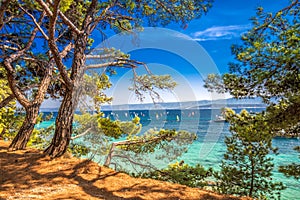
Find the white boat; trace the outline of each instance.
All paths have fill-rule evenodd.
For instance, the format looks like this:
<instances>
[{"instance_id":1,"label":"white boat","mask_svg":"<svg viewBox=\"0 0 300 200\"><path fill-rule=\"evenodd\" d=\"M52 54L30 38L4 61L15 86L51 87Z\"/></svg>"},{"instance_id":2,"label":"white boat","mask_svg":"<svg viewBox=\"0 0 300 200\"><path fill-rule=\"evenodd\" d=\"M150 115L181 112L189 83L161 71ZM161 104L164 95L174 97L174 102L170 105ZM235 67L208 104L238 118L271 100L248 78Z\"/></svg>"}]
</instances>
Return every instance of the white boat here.
<instances>
[{"instance_id":1,"label":"white boat","mask_svg":"<svg viewBox=\"0 0 300 200\"><path fill-rule=\"evenodd\" d=\"M215 119L215 120L212 121L217 122L226 122L226 121L225 117L221 116L222 115L217 115Z\"/></svg>"}]
</instances>

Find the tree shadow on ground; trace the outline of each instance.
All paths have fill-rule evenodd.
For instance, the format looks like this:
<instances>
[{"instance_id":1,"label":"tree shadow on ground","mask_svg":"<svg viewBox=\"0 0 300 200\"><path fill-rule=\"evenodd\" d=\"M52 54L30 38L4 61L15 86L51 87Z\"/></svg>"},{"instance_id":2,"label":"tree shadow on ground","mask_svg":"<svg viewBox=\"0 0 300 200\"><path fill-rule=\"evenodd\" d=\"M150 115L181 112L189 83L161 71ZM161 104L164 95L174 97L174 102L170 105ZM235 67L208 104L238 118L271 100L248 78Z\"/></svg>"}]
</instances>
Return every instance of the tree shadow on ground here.
<instances>
[{"instance_id":1,"label":"tree shadow on ground","mask_svg":"<svg viewBox=\"0 0 300 200\"><path fill-rule=\"evenodd\" d=\"M0 200L4 199L9 196L15 197L15 199L22 199L22 197L32 197L32 199L105 199L113 200L126 199L133 199L137 200L146 199L160 199L164 200L177 199L189 199L186 191L187 187L175 185L166 187L164 182L154 181L150 179L134 179L125 174L116 172L107 168L101 167L95 163L88 160L81 160L74 158L67 158L51 159L45 156L39 151L34 149L12 152L7 152L6 148L0 146ZM213 194L205 193L199 199L238 199L236 198L221 198ZM191 196L190 200L195 199Z\"/></svg>"}]
</instances>

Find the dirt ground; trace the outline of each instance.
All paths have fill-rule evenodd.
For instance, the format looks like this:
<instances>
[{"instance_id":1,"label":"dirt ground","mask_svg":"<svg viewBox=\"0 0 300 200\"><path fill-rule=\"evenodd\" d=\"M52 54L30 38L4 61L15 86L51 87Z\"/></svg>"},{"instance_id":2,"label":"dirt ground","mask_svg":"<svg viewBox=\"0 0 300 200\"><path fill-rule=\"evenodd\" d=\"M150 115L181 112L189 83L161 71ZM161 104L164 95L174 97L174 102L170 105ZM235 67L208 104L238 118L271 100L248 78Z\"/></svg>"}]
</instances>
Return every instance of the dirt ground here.
<instances>
[{"instance_id":1,"label":"dirt ground","mask_svg":"<svg viewBox=\"0 0 300 200\"><path fill-rule=\"evenodd\" d=\"M80 200L83 199L103 199L110 200L129 199L140 200L144 199L155 200L174 200L185 199L189 200L208 199L224 200L227 199L237 199L239 198L228 197L215 194L211 192L176 184L169 183L150 179L133 178L123 173L119 173L108 168L100 166L93 162L86 160L74 158L63 158L53 159L43 156L42 152L35 149L30 149L12 152L7 152L8 143L0 140L0 200L8 199L43 199L48 200L53 199L57 200L68 199Z\"/></svg>"}]
</instances>

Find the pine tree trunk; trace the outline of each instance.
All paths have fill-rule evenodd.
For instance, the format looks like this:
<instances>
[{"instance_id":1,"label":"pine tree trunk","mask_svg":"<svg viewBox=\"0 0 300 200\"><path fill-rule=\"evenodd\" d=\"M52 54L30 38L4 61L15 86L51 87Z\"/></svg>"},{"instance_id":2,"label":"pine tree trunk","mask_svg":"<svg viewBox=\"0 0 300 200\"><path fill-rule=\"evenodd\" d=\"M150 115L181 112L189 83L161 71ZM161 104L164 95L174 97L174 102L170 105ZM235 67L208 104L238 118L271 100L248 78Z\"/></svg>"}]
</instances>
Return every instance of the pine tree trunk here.
<instances>
[{"instance_id":1,"label":"pine tree trunk","mask_svg":"<svg viewBox=\"0 0 300 200\"><path fill-rule=\"evenodd\" d=\"M5 128L7 127L3 127L3 128L0 135L0 139L3 140L4 137L3 137L7 129Z\"/></svg>"},{"instance_id":2,"label":"pine tree trunk","mask_svg":"<svg viewBox=\"0 0 300 200\"><path fill-rule=\"evenodd\" d=\"M10 95L0 102L0 109L6 106L15 98L14 94L10 94Z\"/></svg>"},{"instance_id":3,"label":"pine tree trunk","mask_svg":"<svg viewBox=\"0 0 300 200\"><path fill-rule=\"evenodd\" d=\"M44 152L50 156L51 157L58 157L63 155L66 151L70 141L72 132L72 125L75 108L74 103L72 97L72 93L68 91L65 96L60 107L59 112L56 119L56 123L55 132L54 136L50 145Z\"/></svg>"},{"instance_id":4,"label":"pine tree trunk","mask_svg":"<svg viewBox=\"0 0 300 200\"><path fill-rule=\"evenodd\" d=\"M58 115L56 119L55 130L54 136L51 143L49 147L45 149L44 153L53 158L62 156L66 151L68 147L69 143L71 139L72 129L72 124L75 110L77 106L79 98L82 88L82 82L85 70L85 52L87 40L87 34L83 34L79 36L78 35L75 43L74 52L74 56L70 78L71 81L66 81L67 87L62 103L60 107Z\"/></svg>"},{"instance_id":5,"label":"pine tree trunk","mask_svg":"<svg viewBox=\"0 0 300 200\"><path fill-rule=\"evenodd\" d=\"M34 129L39 112L40 104L39 104L36 103L31 105L26 108L26 114L25 119L21 127L16 136L13 140L9 147L9 151L11 151L25 149L27 144Z\"/></svg>"},{"instance_id":6,"label":"pine tree trunk","mask_svg":"<svg viewBox=\"0 0 300 200\"><path fill-rule=\"evenodd\" d=\"M72 125L75 111L78 103L79 97L81 93L81 82L82 78L78 77L78 79L74 85L72 91L68 90L66 91L57 116L55 126L55 131L54 136L50 145L50 146L45 149L44 153L48 155L53 158L62 156L66 151L68 147L69 143L71 139L72 129ZM80 72L83 73L83 70Z\"/></svg>"}]
</instances>

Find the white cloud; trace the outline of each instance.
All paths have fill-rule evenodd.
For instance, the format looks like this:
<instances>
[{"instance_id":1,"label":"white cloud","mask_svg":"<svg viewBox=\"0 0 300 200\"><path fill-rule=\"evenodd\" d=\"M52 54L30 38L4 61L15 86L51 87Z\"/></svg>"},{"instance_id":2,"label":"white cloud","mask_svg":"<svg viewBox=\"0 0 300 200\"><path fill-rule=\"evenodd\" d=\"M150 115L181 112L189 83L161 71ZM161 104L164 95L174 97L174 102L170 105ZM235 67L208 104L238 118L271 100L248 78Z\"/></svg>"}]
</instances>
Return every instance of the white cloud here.
<instances>
[{"instance_id":1,"label":"white cloud","mask_svg":"<svg viewBox=\"0 0 300 200\"><path fill-rule=\"evenodd\" d=\"M175 33L171 35L173 36L171 37L175 37L179 39L187 40L191 40L191 41L194 39L189 36L182 33Z\"/></svg>"},{"instance_id":2,"label":"white cloud","mask_svg":"<svg viewBox=\"0 0 300 200\"><path fill-rule=\"evenodd\" d=\"M219 26L214 26L206 29L202 31L195 32L193 35L194 40L199 41L215 40L226 39L231 39L239 36L248 29L252 27L248 24L249 25L239 25Z\"/></svg>"}]
</instances>

